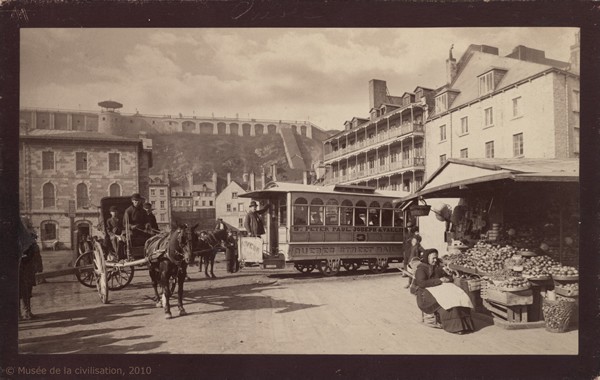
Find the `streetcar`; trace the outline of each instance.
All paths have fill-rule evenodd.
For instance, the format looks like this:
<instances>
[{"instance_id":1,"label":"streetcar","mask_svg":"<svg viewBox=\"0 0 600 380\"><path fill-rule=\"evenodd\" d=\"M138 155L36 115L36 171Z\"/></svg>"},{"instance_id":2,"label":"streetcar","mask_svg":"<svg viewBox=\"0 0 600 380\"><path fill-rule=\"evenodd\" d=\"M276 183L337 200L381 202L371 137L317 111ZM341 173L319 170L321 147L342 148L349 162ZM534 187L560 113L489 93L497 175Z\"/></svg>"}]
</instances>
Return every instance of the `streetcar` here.
<instances>
[{"instance_id":1,"label":"streetcar","mask_svg":"<svg viewBox=\"0 0 600 380\"><path fill-rule=\"evenodd\" d=\"M383 272L390 262L400 262L402 258L402 246L404 239L404 219L403 211L393 207L393 200L398 198L397 192L378 191L373 187L346 185L315 186L281 182L270 182L261 190L252 191L239 195L260 202L260 210L268 204L272 205L262 215L266 233L261 237L241 237L238 241L239 258L242 263L262 263L263 268L284 268L287 262L292 263L297 270L304 273L311 272L316 269L326 276L336 275L342 267L349 271L355 271L365 264L375 273Z\"/></svg>"}]
</instances>

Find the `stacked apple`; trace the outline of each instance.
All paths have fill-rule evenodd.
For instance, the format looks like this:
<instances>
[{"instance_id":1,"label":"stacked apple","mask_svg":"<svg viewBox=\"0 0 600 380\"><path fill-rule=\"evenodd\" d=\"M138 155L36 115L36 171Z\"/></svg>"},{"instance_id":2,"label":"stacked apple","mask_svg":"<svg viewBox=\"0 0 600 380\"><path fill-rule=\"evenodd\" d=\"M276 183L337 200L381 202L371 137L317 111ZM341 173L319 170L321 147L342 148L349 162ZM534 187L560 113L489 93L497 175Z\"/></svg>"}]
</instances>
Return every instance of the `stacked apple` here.
<instances>
[{"instance_id":1,"label":"stacked apple","mask_svg":"<svg viewBox=\"0 0 600 380\"><path fill-rule=\"evenodd\" d=\"M524 288L528 288L530 285L527 279L522 277L511 277L509 279L498 284L499 287L509 289Z\"/></svg>"},{"instance_id":2,"label":"stacked apple","mask_svg":"<svg viewBox=\"0 0 600 380\"><path fill-rule=\"evenodd\" d=\"M558 284L558 283L554 286L557 288L559 288L567 292L567 293L578 292L579 288L578 283L574 283Z\"/></svg>"},{"instance_id":3,"label":"stacked apple","mask_svg":"<svg viewBox=\"0 0 600 380\"><path fill-rule=\"evenodd\" d=\"M493 272L504 268L504 264L505 260L513 256L516 251L514 247L510 246L502 246L502 247L486 243L478 242L473 248L468 251L468 254L472 256L477 269L486 273Z\"/></svg>"},{"instance_id":4,"label":"stacked apple","mask_svg":"<svg viewBox=\"0 0 600 380\"><path fill-rule=\"evenodd\" d=\"M569 266L565 266L558 264L550 267L549 272L551 275L556 276L578 276L579 272L578 271L575 267Z\"/></svg>"},{"instance_id":5,"label":"stacked apple","mask_svg":"<svg viewBox=\"0 0 600 380\"><path fill-rule=\"evenodd\" d=\"M539 277L548 276L550 273L550 268L559 264L550 257L546 255L539 256L534 256L530 258L526 258L523 265L523 276L532 277Z\"/></svg>"},{"instance_id":6,"label":"stacked apple","mask_svg":"<svg viewBox=\"0 0 600 380\"><path fill-rule=\"evenodd\" d=\"M457 254L453 254L446 256L444 260L454 265L466 267L471 268L475 268L476 266L471 256L470 256L466 254L461 253Z\"/></svg>"}]
</instances>

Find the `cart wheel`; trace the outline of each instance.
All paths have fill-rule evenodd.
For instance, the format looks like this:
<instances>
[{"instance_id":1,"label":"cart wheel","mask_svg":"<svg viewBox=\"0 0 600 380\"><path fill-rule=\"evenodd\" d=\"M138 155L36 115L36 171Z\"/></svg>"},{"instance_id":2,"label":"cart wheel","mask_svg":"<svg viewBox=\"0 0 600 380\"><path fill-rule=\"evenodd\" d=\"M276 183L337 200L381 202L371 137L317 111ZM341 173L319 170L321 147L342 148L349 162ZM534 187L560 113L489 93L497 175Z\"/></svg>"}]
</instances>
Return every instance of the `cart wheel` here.
<instances>
[{"instance_id":1,"label":"cart wheel","mask_svg":"<svg viewBox=\"0 0 600 380\"><path fill-rule=\"evenodd\" d=\"M103 304L107 304L108 302L108 286L106 276L107 278L106 274L100 274L97 279L97 284L96 284L100 299Z\"/></svg>"},{"instance_id":2,"label":"cart wheel","mask_svg":"<svg viewBox=\"0 0 600 380\"><path fill-rule=\"evenodd\" d=\"M358 270L360 268L361 264L360 262L355 261L351 261L347 262L343 261L342 264L345 269L350 272L354 272Z\"/></svg>"},{"instance_id":3,"label":"cart wheel","mask_svg":"<svg viewBox=\"0 0 600 380\"><path fill-rule=\"evenodd\" d=\"M75 273L77 280L83 285L87 287L92 288L96 287L96 275L94 269L94 251L88 251L79 256L76 260L74 265L76 269L78 269Z\"/></svg>"},{"instance_id":4,"label":"cart wheel","mask_svg":"<svg viewBox=\"0 0 600 380\"><path fill-rule=\"evenodd\" d=\"M96 241L94 245L94 270L96 274L96 287L100 297L102 303L107 305L108 301L108 294L109 292L107 280L107 275L106 264L104 258L104 254L101 245Z\"/></svg>"},{"instance_id":5,"label":"cart wheel","mask_svg":"<svg viewBox=\"0 0 600 380\"><path fill-rule=\"evenodd\" d=\"M320 272L325 276L334 276L338 274L340 269L340 261L338 260L324 260L319 262L317 267Z\"/></svg>"},{"instance_id":6,"label":"cart wheel","mask_svg":"<svg viewBox=\"0 0 600 380\"><path fill-rule=\"evenodd\" d=\"M108 286L109 290L114 290L112 291L120 290L130 284L134 276L135 271L133 266L116 266L109 269L107 273L107 278Z\"/></svg>"}]
</instances>

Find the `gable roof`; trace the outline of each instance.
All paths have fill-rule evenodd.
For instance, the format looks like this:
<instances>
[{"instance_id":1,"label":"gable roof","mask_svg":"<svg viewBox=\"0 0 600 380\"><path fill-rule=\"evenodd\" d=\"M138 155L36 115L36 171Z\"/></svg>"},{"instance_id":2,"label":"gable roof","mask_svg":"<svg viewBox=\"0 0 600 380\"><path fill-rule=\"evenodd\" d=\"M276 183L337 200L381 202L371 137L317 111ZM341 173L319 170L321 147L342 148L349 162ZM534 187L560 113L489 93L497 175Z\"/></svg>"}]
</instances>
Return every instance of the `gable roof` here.
<instances>
[{"instance_id":1,"label":"gable roof","mask_svg":"<svg viewBox=\"0 0 600 380\"><path fill-rule=\"evenodd\" d=\"M515 58L504 57L478 51L474 51L465 61L463 66L448 89L460 91L449 109L450 110L461 106L480 98L478 76L494 68L501 68L507 71L494 90L497 90L512 85L518 82L549 70L559 70L552 66L543 64L520 60ZM433 117L438 116L434 114Z\"/></svg>"}]
</instances>

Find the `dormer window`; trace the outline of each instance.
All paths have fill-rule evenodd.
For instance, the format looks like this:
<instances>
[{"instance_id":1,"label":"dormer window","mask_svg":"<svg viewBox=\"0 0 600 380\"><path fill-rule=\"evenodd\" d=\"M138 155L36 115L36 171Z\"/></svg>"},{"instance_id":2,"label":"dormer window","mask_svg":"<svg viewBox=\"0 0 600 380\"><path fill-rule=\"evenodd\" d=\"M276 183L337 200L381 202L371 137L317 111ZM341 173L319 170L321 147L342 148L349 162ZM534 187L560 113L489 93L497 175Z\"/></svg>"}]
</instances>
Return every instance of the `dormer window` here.
<instances>
[{"instance_id":1,"label":"dormer window","mask_svg":"<svg viewBox=\"0 0 600 380\"><path fill-rule=\"evenodd\" d=\"M494 73L495 72L491 71L479 77L479 94L482 95L488 94L494 90L494 80L493 75Z\"/></svg>"},{"instance_id":2,"label":"dormer window","mask_svg":"<svg viewBox=\"0 0 600 380\"><path fill-rule=\"evenodd\" d=\"M446 92L437 96L435 99L435 113L437 114L446 111L448 108L448 93Z\"/></svg>"},{"instance_id":3,"label":"dormer window","mask_svg":"<svg viewBox=\"0 0 600 380\"><path fill-rule=\"evenodd\" d=\"M507 71L507 70L499 68L494 68L479 76L479 95L481 96L485 95L494 91Z\"/></svg>"}]
</instances>

